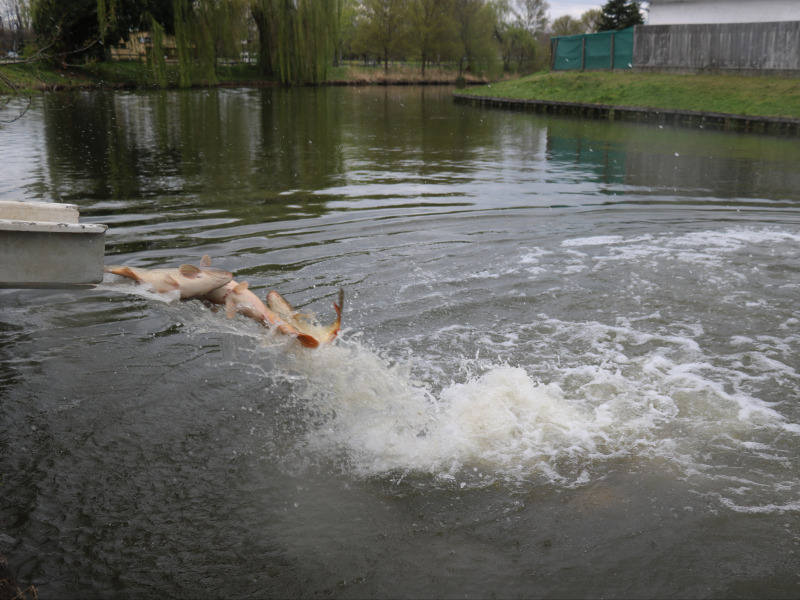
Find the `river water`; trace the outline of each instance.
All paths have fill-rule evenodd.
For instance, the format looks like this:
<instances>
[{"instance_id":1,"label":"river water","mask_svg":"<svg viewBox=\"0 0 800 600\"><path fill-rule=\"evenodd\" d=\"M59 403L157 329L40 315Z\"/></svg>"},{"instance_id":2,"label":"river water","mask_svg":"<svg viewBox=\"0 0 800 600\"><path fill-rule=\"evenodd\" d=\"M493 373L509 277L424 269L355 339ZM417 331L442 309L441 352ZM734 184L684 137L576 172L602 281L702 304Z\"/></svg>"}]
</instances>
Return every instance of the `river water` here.
<instances>
[{"instance_id":1,"label":"river water","mask_svg":"<svg viewBox=\"0 0 800 600\"><path fill-rule=\"evenodd\" d=\"M514 597L797 598L800 588L800 140L531 115L455 105L447 88L328 88L50 94L36 98L21 119L0 124L0 198L78 203L84 222L109 224L105 262L143 267L197 263L204 254L263 296L272 289L328 322L338 288L345 288L344 328L335 344L314 351L194 301L164 299L110 275L93 290L0 290L0 548L23 584L36 584L41 598L285 598L510 598ZM21 108L11 103L0 114L7 121Z\"/></svg>"}]
</instances>

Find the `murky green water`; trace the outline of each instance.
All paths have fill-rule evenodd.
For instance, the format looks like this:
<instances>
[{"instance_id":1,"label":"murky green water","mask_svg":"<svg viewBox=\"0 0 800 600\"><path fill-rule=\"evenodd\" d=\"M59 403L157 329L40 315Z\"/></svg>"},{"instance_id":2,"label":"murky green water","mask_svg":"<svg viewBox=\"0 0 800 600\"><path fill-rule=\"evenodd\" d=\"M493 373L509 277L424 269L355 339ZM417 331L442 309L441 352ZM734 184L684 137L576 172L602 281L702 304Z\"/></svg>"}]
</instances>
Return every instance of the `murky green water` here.
<instances>
[{"instance_id":1,"label":"murky green water","mask_svg":"<svg viewBox=\"0 0 800 600\"><path fill-rule=\"evenodd\" d=\"M231 320L196 301L167 301L110 275L93 290L2 290L0 296L0 549L24 583L36 584L41 598L390 597L592 597L795 598L800 592L800 358L800 167L800 140L547 117L455 106L447 89L406 87L54 94L40 97L20 120L0 126L0 197L77 203L86 222L108 223L107 262L142 267L196 263L206 253L263 297L271 288L328 321L338 287L346 291L344 330L334 345L310 352L241 318Z\"/></svg>"}]
</instances>

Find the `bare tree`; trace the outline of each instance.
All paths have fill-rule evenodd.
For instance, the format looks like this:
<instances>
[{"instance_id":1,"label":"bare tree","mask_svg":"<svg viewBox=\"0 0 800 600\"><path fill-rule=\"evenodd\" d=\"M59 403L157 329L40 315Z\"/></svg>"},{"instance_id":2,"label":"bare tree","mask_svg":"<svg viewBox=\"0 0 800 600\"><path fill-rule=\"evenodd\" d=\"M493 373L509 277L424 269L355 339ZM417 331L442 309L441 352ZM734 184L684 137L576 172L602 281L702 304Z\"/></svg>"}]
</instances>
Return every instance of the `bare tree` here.
<instances>
[{"instance_id":1,"label":"bare tree","mask_svg":"<svg viewBox=\"0 0 800 600\"><path fill-rule=\"evenodd\" d=\"M548 21L547 14L549 6L546 0L513 0L512 9L520 26L532 34L536 34L546 30Z\"/></svg>"},{"instance_id":2,"label":"bare tree","mask_svg":"<svg viewBox=\"0 0 800 600\"><path fill-rule=\"evenodd\" d=\"M21 50L24 42L24 31L30 29L29 7L26 0L0 0L0 55L9 51L18 52Z\"/></svg>"}]
</instances>

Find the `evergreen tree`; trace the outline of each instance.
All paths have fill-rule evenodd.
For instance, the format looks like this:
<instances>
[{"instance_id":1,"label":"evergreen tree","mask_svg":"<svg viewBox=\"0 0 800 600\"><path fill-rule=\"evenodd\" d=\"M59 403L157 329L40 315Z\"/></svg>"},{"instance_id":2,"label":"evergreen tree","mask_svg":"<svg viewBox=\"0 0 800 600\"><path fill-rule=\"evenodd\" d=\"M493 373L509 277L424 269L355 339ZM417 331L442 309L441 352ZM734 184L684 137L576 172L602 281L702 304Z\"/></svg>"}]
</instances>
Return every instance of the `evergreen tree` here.
<instances>
[{"instance_id":1,"label":"evergreen tree","mask_svg":"<svg viewBox=\"0 0 800 600\"><path fill-rule=\"evenodd\" d=\"M602 8L600 20L598 26L598 31L611 31L623 29L639 24L643 23L640 7L640 2L637 0L609 0Z\"/></svg>"}]
</instances>

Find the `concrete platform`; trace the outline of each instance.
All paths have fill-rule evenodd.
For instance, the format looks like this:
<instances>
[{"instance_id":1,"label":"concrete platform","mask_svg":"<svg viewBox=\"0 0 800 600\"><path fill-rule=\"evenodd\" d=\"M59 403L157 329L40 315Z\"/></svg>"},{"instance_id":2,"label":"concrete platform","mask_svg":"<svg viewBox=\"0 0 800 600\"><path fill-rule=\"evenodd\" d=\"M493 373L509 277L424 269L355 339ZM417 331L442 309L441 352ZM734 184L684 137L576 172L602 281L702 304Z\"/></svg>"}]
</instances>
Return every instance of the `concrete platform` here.
<instances>
[{"instance_id":1,"label":"concrete platform","mask_svg":"<svg viewBox=\"0 0 800 600\"><path fill-rule=\"evenodd\" d=\"M34 202L0 201L0 287L13 288L35 288L44 287L61 288L88 287L103 280L106 224L79 224L79 211L76 205Z\"/></svg>"}]
</instances>

